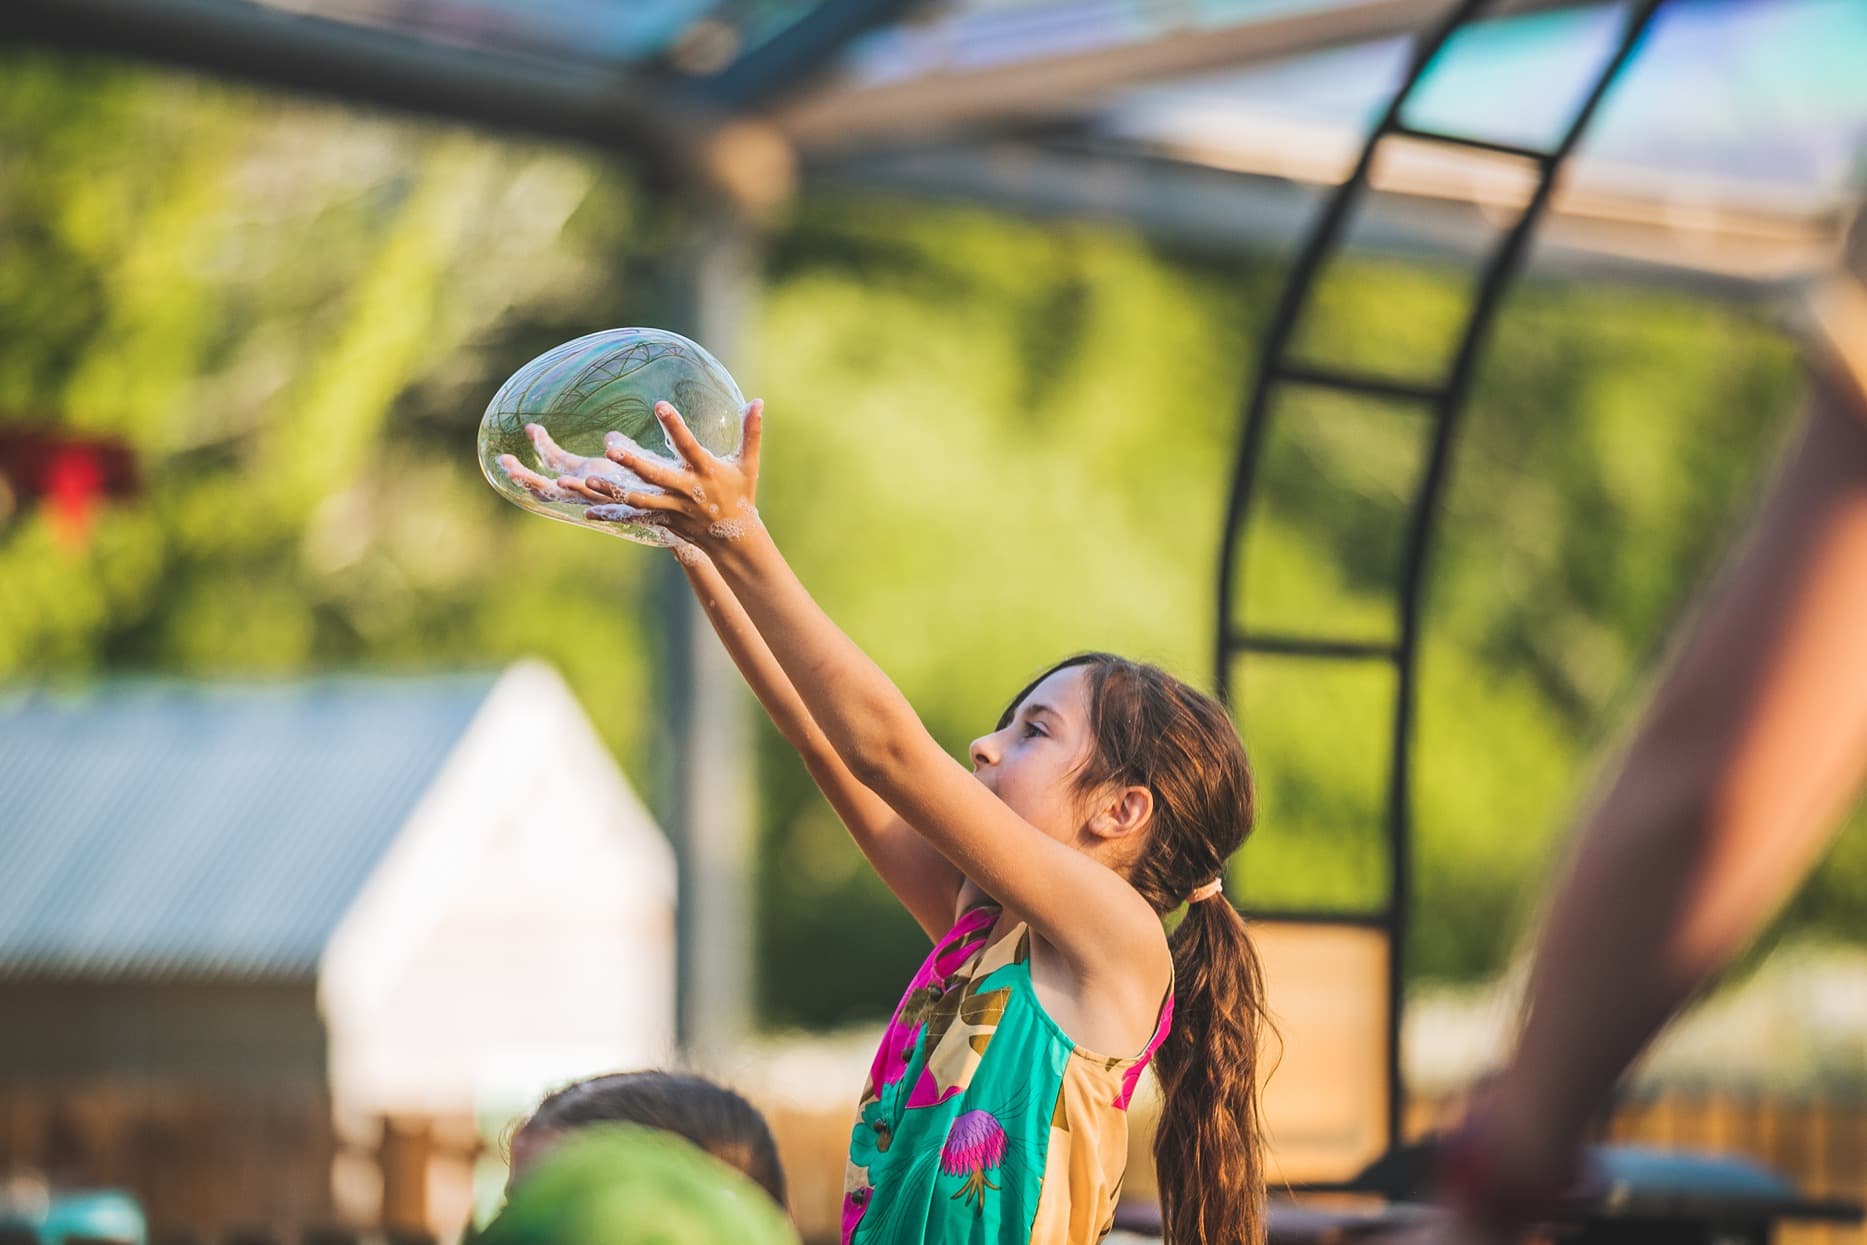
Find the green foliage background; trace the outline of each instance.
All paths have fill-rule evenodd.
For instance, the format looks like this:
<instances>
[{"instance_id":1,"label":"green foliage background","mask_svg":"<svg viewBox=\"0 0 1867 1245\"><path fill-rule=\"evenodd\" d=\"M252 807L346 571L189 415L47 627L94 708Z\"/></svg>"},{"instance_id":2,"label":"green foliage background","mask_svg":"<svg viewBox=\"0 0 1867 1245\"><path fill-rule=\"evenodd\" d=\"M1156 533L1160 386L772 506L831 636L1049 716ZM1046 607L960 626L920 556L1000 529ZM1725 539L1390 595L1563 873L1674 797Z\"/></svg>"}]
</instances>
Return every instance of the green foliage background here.
<instances>
[{"instance_id":1,"label":"green foliage background","mask_svg":"<svg viewBox=\"0 0 1867 1245\"><path fill-rule=\"evenodd\" d=\"M655 682L660 554L523 516L479 480L470 441L485 399L510 370L558 340L654 315L653 264L678 236L679 217L593 157L140 71L13 53L0 64L0 421L111 432L140 454L145 496L105 514L78 548L29 506L0 519L0 677L19 685L144 669L207 676L485 666L535 652L568 673L624 766L652 796L666 763ZM808 585L909 693L939 737L960 750L1034 669L1077 648L1111 647L1209 682L1219 530L1240 401L1281 263L1172 253L1119 230L1020 221L954 208L838 196L810 199L766 240L765 288L735 374L770 404L764 513ZM1797 385L1793 350L1756 312L1674 295L1531 276L1501 317L1470 408L1432 564L1417 756L1416 976L1471 978L1497 971L1528 915L1525 904L1610 732L1636 707L1657 645L1748 503L1789 425ZM1243 576L1256 623L1367 639L1389 635L1403 497L1424 452L1417 416L1313 397L1281 418ZM1369 907L1386 885L1378 834L1392 679L1371 666L1316 672L1269 660L1242 671L1241 721L1264 788L1261 828L1234 868L1257 904ZM823 1024L883 1013L920 943L773 734L759 743L761 1005L771 1024ZM1444 357L1466 296L1460 272L1361 258L1329 280L1302 337L1316 357L1422 372ZM1857 938L1867 895L1867 835L1849 835L1780 928Z\"/></svg>"}]
</instances>

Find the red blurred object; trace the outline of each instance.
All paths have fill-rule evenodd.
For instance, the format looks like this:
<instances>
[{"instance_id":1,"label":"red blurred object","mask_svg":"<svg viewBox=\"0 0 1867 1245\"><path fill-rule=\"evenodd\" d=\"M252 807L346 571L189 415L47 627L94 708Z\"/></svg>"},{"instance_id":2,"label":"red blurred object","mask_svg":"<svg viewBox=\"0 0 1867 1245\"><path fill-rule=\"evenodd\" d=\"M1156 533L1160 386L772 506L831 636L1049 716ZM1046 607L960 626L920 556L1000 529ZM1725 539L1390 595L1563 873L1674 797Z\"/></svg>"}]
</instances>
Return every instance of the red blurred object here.
<instances>
[{"instance_id":1,"label":"red blurred object","mask_svg":"<svg viewBox=\"0 0 1867 1245\"><path fill-rule=\"evenodd\" d=\"M0 473L21 506L37 501L49 508L55 525L67 541L80 545L86 537L95 508L101 501L128 499L141 491L134 452L114 438L86 436L53 429L0 429Z\"/></svg>"}]
</instances>

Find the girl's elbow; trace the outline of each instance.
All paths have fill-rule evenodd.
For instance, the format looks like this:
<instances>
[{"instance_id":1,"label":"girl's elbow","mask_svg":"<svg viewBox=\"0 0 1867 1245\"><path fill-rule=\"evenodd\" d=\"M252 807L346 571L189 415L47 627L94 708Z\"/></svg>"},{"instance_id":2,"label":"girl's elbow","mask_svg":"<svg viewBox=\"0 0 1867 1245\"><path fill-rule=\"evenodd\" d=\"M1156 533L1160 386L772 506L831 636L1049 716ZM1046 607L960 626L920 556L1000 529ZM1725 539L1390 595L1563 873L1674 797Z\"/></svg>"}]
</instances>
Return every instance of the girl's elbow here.
<instances>
[{"instance_id":1,"label":"girl's elbow","mask_svg":"<svg viewBox=\"0 0 1867 1245\"><path fill-rule=\"evenodd\" d=\"M866 787L880 794L899 788L903 783L910 764L911 750L905 740L889 733L854 741L844 759L852 774Z\"/></svg>"}]
</instances>

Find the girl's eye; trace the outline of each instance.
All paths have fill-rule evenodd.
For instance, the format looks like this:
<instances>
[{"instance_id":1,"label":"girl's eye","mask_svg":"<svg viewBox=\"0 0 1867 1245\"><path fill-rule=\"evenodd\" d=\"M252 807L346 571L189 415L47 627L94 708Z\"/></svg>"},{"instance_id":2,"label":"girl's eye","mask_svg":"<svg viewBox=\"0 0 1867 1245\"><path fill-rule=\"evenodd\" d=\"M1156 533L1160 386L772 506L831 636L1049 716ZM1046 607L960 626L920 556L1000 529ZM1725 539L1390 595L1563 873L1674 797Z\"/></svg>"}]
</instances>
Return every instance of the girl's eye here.
<instances>
[{"instance_id":1,"label":"girl's eye","mask_svg":"<svg viewBox=\"0 0 1867 1245\"><path fill-rule=\"evenodd\" d=\"M1026 738L1046 734L1035 722L1027 722L1025 727L1024 736Z\"/></svg>"}]
</instances>

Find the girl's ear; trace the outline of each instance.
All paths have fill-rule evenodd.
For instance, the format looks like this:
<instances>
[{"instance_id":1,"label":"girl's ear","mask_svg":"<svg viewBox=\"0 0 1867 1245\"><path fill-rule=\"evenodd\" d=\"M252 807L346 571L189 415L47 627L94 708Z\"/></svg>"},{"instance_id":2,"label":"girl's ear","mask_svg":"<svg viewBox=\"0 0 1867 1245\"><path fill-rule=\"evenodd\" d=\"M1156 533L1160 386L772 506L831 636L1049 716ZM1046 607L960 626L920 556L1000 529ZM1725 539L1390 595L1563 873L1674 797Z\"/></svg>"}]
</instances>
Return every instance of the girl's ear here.
<instances>
[{"instance_id":1,"label":"girl's ear","mask_svg":"<svg viewBox=\"0 0 1867 1245\"><path fill-rule=\"evenodd\" d=\"M1153 809L1153 796L1145 786L1131 786L1112 790L1088 824L1091 833L1106 840L1124 838L1145 829L1151 820Z\"/></svg>"}]
</instances>

